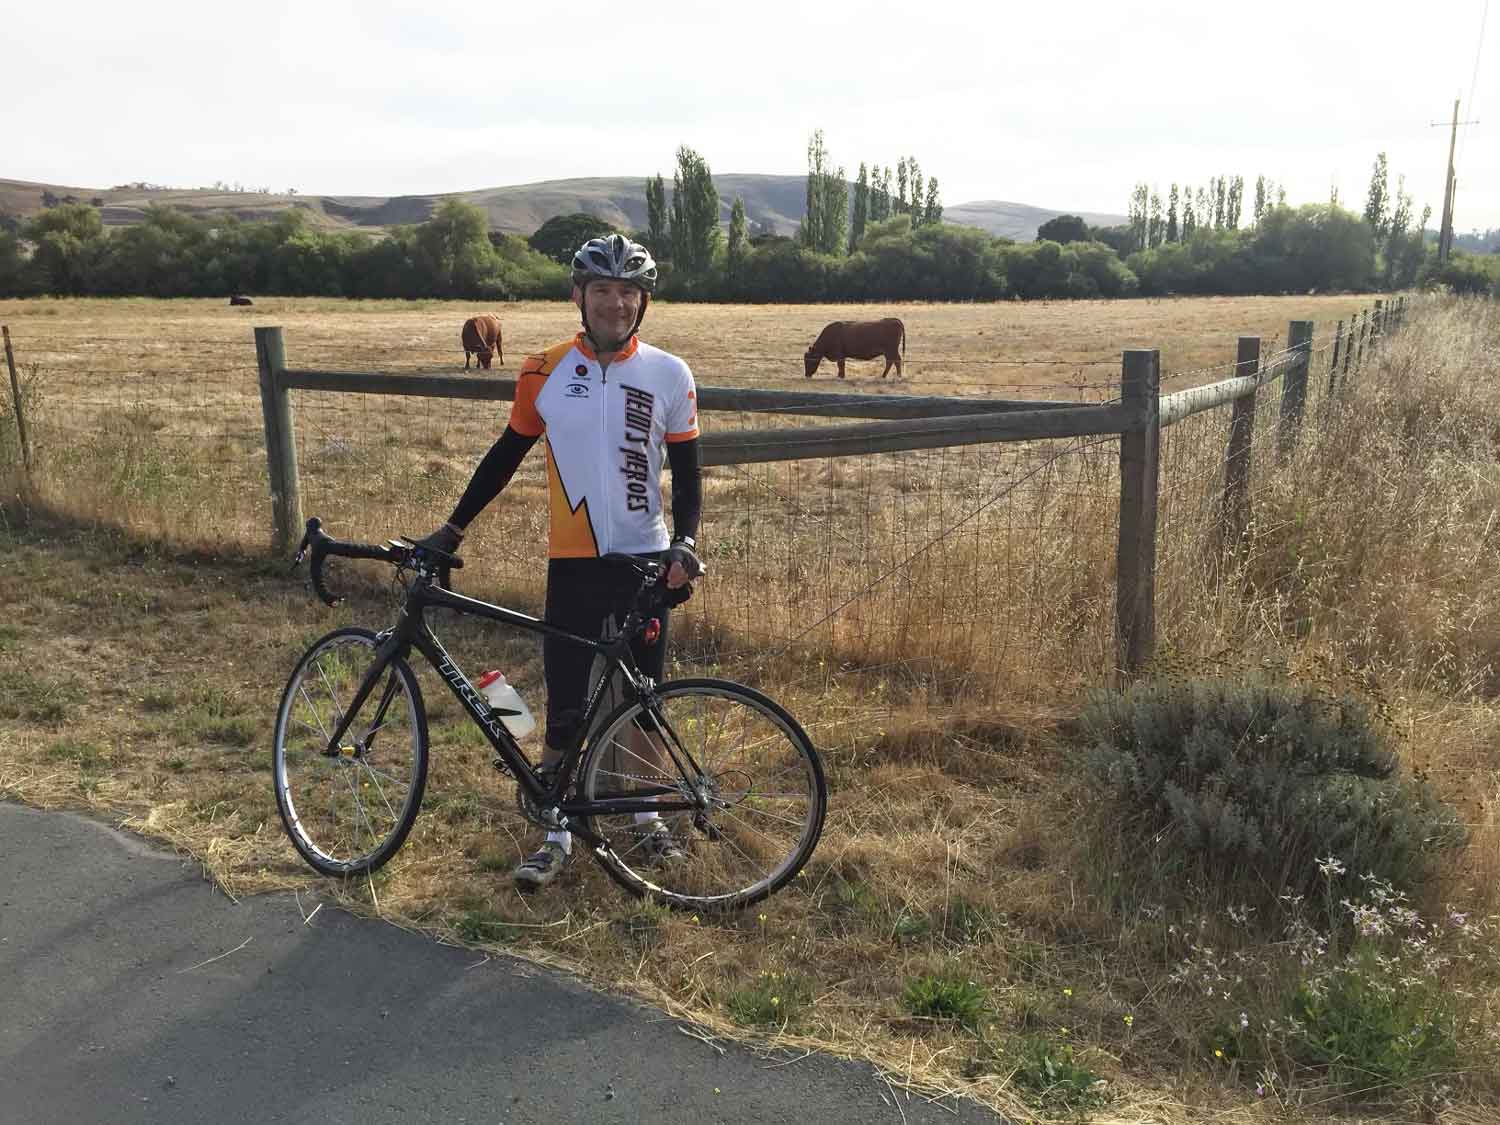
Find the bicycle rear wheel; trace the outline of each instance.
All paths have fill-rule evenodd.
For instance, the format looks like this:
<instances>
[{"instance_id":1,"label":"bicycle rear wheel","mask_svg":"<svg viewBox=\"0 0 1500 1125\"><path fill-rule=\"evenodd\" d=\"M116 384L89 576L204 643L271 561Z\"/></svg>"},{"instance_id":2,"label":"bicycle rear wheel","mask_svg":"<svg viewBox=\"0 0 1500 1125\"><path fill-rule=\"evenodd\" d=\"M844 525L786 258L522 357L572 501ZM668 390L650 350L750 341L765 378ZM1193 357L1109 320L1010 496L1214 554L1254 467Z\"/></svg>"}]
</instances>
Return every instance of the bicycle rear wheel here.
<instances>
[{"instance_id":1,"label":"bicycle rear wheel","mask_svg":"<svg viewBox=\"0 0 1500 1125\"><path fill-rule=\"evenodd\" d=\"M707 910L739 909L765 898L792 879L812 854L822 829L827 797L822 765L808 736L783 708L757 691L728 681L703 679L661 684L650 709L630 701L609 717L588 745L577 791L584 800L657 796L695 801L696 810L662 813L657 823L641 823L636 814L592 814L584 823L610 845L599 858L611 876L634 894L651 896L671 906Z\"/></svg>"},{"instance_id":2,"label":"bicycle rear wheel","mask_svg":"<svg viewBox=\"0 0 1500 1125\"><path fill-rule=\"evenodd\" d=\"M354 627L335 630L314 643L298 663L283 694L274 733L273 768L276 799L282 822L295 848L314 869L329 876L356 875L377 870L400 848L416 819L426 780L428 737L424 705L415 675L404 661L393 658L355 716L335 752L327 753L328 740L353 700L378 648L374 632Z\"/></svg>"}]
</instances>

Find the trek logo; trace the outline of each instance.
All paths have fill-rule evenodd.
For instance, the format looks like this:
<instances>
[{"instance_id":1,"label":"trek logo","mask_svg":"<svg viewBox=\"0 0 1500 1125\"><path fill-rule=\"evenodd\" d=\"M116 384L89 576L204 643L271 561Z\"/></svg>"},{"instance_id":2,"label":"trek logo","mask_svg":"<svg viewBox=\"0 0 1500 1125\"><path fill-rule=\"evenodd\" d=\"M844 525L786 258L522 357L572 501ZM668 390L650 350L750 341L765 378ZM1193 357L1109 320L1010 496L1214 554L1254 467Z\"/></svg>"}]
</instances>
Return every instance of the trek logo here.
<instances>
[{"instance_id":1,"label":"trek logo","mask_svg":"<svg viewBox=\"0 0 1500 1125\"><path fill-rule=\"evenodd\" d=\"M648 479L649 464L646 453L651 434L654 405L654 394L624 384L624 443L617 450L623 456L618 469L626 481L626 510L633 512L650 510Z\"/></svg>"},{"instance_id":2,"label":"trek logo","mask_svg":"<svg viewBox=\"0 0 1500 1125\"><path fill-rule=\"evenodd\" d=\"M567 385L567 393L570 397L579 398L584 398L589 397L590 391L589 385L585 383L571 383Z\"/></svg>"}]
</instances>

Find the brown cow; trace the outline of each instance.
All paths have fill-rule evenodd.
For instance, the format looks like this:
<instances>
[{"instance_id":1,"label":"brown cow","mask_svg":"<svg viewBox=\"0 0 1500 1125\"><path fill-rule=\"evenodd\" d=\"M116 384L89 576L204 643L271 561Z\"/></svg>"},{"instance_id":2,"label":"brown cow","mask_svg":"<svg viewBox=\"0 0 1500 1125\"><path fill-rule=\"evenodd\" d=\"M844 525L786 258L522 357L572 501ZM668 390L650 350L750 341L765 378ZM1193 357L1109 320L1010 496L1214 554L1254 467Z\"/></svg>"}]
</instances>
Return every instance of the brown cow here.
<instances>
[{"instance_id":1,"label":"brown cow","mask_svg":"<svg viewBox=\"0 0 1500 1125\"><path fill-rule=\"evenodd\" d=\"M492 314L483 314L467 320L462 327L461 340L465 353L465 370L469 370L471 352L476 356L479 368L490 369L492 355L498 353L500 361L503 365L502 331L500 318Z\"/></svg>"},{"instance_id":2,"label":"brown cow","mask_svg":"<svg viewBox=\"0 0 1500 1125\"><path fill-rule=\"evenodd\" d=\"M838 378L845 379L845 359L869 359L884 356L886 365L881 377L885 378L894 364L899 378L902 374L902 356L905 346L905 332L903 322L895 317L868 322L842 321L828 324L805 354L805 375L810 379L824 358L836 361Z\"/></svg>"}]
</instances>

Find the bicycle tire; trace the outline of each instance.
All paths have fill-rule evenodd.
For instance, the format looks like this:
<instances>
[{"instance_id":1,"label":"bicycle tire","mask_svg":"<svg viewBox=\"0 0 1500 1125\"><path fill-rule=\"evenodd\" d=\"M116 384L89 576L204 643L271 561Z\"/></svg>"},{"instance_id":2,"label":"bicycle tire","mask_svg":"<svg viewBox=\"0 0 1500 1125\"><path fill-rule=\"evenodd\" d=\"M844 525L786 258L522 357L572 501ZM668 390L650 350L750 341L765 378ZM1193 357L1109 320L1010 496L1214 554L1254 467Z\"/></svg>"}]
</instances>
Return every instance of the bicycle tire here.
<instances>
[{"instance_id":1,"label":"bicycle tire","mask_svg":"<svg viewBox=\"0 0 1500 1125\"><path fill-rule=\"evenodd\" d=\"M401 847L416 820L425 787L428 758L428 734L425 707L417 679L406 662L396 657L387 665L388 676L368 696L344 740L348 753L325 754L327 739L359 685L378 647L374 631L348 626L325 634L304 653L287 682L278 711L273 743L273 780L279 815L293 846L312 868L327 876L355 876L379 870Z\"/></svg>"},{"instance_id":2,"label":"bicycle tire","mask_svg":"<svg viewBox=\"0 0 1500 1125\"><path fill-rule=\"evenodd\" d=\"M661 818L667 835L682 854L663 862L661 829L637 824L634 814L591 814L582 818L586 827L611 845L595 854L612 878L631 893L683 909L729 912L761 901L795 877L816 847L826 814L827 788L821 761L808 735L788 712L764 694L731 681L704 678L667 682L656 688L654 704L679 746L687 750L702 771L701 790L712 798L712 807L701 812L667 812ZM632 791L632 786L663 787L691 795L701 784L641 741L654 724L640 701L628 701L611 713L588 744L576 789L582 800L602 800Z\"/></svg>"}]
</instances>

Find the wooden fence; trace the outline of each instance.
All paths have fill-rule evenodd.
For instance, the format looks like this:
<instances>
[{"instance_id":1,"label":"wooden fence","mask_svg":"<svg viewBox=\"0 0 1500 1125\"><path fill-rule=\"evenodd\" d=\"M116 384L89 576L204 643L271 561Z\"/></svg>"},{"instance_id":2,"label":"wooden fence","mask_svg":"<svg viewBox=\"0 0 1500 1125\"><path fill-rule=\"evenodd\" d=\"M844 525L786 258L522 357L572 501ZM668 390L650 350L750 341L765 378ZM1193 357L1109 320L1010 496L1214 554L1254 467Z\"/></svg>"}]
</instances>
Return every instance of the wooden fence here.
<instances>
[{"instance_id":1,"label":"wooden fence","mask_svg":"<svg viewBox=\"0 0 1500 1125\"><path fill-rule=\"evenodd\" d=\"M1097 405L1052 401L817 393L699 387L699 410L868 419L872 421L796 429L780 427L705 434L699 443L705 467L803 459L832 458L942 447L1087 436L1119 436L1119 498L1115 636L1118 669L1126 676L1146 666L1155 650L1155 588L1160 431L1195 414L1228 406L1232 408L1221 492L1224 544L1235 545L1248 528L1251 461L1258 389L1281 379L1277 444L1282 455L1294 448L1306 408L1314 322L1292 321L1286 350L1272 362L1262 364L1260 337L1239 338L1234 377L1162 396L1158 349L1136 349L1123 352L1119 401ZM515 380L493 377L320 371L287 367L282 329L266 326L255 330L276 549L288 554L301 537L303 522L291 390L497 401L514 399ZM1331 395L1407 317L1406 297L1379 301L1335 329L1328 372Z\"/></svg>"}]
</instances>

